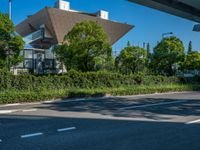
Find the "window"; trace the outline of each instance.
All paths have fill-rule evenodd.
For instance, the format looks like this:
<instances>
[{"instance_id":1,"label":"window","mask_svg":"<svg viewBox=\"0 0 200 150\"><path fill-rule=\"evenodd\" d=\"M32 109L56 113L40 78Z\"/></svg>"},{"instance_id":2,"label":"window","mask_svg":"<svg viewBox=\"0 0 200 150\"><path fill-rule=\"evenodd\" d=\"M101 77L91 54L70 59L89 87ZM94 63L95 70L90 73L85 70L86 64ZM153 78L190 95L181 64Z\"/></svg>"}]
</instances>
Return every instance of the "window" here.
<instances>
[{"instance_id":1,"label":"window","mask_svg":"<svg viewBox=\"0 0 200 150\"><path fill-rule=\"evenodd\" d=\"M48 59L54 59L54 53L50 50L46 51L45 52L45 58Z\"/></svg>"},{"instance_id":2,"label":"window","mask_svg":"<svg viewBox=\"0 0 200 150\"><path fill-rule=\"evenodd\" d=\"M46 59L45 62L45 68L49 69L53 69L54 67L54 60L52 59Z\"/></svg>"},{"instance_id":3,"label":"window","mask_svg":"<svg viewBox=\"0 0 200 150\"><path fill-rule=\"evenodd\" d=\"M32 69L33 68L33 64L32 60L25 60L24 62L25 68Z\"/></svg>"},{"instance_id":4,"label":"window","mask_svg":"<svg viewBox=\"0 0 200 150\"><path fill-rule=\"evenodd\" d=\"M32 56L32 50L25 50L24 53L25 53L24 56L26 58L30 58L31 60Z\"/></svg>"}]
</instances>

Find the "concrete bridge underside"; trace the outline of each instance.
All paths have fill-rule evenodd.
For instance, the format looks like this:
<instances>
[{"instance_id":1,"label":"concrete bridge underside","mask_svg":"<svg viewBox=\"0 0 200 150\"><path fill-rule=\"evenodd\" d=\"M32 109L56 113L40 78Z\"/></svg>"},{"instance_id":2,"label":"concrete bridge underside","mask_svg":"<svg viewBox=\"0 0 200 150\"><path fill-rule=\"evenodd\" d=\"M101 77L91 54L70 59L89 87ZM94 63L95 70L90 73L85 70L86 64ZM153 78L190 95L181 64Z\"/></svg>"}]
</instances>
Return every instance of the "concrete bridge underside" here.
<instances>
[{"instance_id":1,"label":"concrete bridge underside","mask_svg":"<svg viewBox=\"0 0 200 150\"><path fill-rule=\"evenodd\" d=\"M200 23L200 0L128 0L131 2L137 3L142 5L156 9L162 11L181 17L194 21Z\"/></svg>"}]
</instances>

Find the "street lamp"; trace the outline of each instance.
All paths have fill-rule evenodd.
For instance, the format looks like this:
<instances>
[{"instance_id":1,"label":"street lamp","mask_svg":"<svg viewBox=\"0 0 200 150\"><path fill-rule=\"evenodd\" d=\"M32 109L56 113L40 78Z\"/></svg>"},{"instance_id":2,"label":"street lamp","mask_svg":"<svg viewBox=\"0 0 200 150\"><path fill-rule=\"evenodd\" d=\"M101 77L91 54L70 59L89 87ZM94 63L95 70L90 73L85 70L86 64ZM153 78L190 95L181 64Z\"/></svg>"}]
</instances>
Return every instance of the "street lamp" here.
<instances>
[{"instance_id":1,"label":"street lamp","mask_svg":"<svg viewBox=\"0 0 200 150\"><path fill-rule=\"evenodd\" d=\"M173 32L167 32L162 34L162 38L163 40L165 36L168 35L173 35Z\"/></svg>"},{"instance_id":2,"label":"street lamp","mask_svg":"<svg viewBox=\"0 0 200 150\"><path fill-rule=\"evenodd\" d=\"M9 16L10 21L12 17L12 0L9 0L8 3L8 8L9 14L8 12Z\"/></svg>"}]
</instances>

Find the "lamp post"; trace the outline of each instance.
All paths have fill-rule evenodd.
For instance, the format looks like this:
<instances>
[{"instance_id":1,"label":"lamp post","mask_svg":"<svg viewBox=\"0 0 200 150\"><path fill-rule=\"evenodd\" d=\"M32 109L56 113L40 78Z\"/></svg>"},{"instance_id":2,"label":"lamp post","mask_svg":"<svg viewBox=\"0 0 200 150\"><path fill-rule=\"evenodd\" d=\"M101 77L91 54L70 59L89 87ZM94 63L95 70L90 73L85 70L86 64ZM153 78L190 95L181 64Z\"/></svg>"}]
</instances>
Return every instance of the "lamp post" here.
<instances>
[{"instance_id":1,"label":"lamp post","mask_svg":"<svg viewBox=\"0 0 200 150\"><path fill-rule=\"evenodd\" d=\"M173 32L167 32L162 34L162 38L163 40L165 36L168 35L173 35Z\"/></svg>"},{"instance_id":2,"label":"lamp post","mask_svg":"<svg viewBox=\"0 0 200 150\"><path fill-rule=\"evenodd\" d=\"M7 14L9 14L9 18L11 21L12 17L12 0L7 1L9 2L8 5L8 9L9 13Z\"/></svg>"}]
</instances>

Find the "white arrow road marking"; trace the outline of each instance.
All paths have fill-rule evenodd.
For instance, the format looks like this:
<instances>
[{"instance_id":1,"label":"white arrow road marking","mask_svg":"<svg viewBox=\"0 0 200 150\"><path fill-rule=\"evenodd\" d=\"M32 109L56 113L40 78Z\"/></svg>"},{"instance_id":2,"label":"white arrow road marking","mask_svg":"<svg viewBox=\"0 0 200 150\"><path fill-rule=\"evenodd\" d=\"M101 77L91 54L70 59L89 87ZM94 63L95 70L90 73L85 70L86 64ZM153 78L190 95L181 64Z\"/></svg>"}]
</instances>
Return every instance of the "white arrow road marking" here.
<instances>
[{"instance_id":1,"label":"white arrow road marking","mask_svg":"<svg viewBox=\"0 0 200 150\"><path fill-rule=\"evenodd\" d=\"M73 130L77 129L75 128L77 127L68 127L70 128L65 128L57 129L58 132L68 131Z\"/></svg>"},{"instance_id":2,"label":"white arrow road marking","mask_svg":"<svg viewBox=\"0 0 200 150\"><path fill-rule=\"evenodd\" d=\"M22 138L28 138L42 135L44 134L40 132L38 133L34 133L23 135L19 136Z\"/></svg>"}]
</instances>

